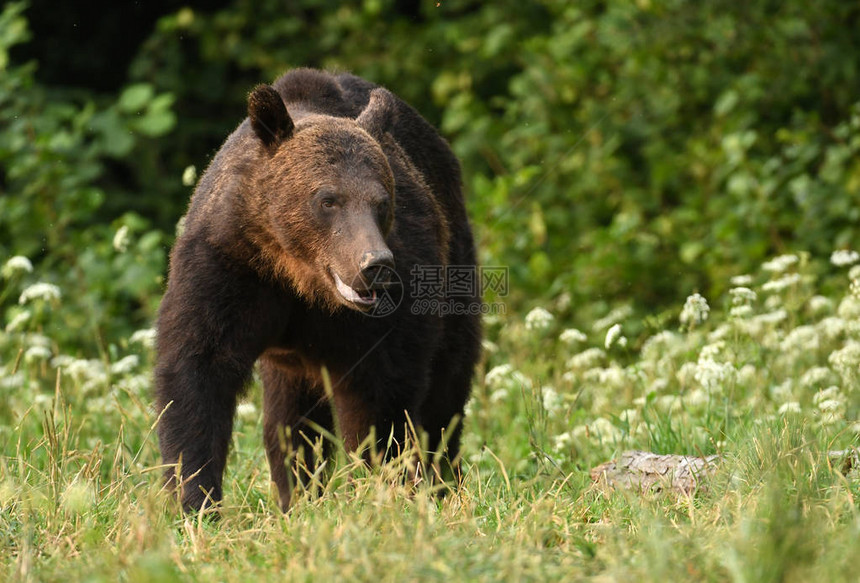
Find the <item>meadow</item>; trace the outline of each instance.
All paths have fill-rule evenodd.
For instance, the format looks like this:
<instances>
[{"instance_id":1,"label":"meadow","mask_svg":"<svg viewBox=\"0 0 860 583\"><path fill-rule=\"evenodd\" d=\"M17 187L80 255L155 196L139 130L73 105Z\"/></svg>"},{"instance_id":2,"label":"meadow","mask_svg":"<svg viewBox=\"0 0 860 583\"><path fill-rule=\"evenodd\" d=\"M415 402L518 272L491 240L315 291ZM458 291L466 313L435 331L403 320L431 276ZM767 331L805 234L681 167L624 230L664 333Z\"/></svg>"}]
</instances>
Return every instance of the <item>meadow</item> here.
<instances>
[{"instance_id":1,"label":"meadow","mask_svg":"<svg viewBox=\"0 0 860 583\"><path fill-rule=\"evenodd\" d=\"M856 581L860 531L858 444L860 433L860 258L860 7L844 0L741 2L559 0L421 1L226 0L176 3L30 0L6 2L0 12L0 581L500 581ZM182 514L171 494L163 492L152 396L154 323L168 272L168 255L192 191L213 153L247 113L247 92L297 66L349 71L386 87L412 105L447 139L459 160L481 265L507 268L509 287L483 299L499 309L484 318L484 349L464 423L461 487L402 483L411 455L372 470L341 449L284 515L279 511L262 445L261 390L255 379L238 409L220 520ZM715 458L714 470L694 491L613 489L592 481L591 469L631 450Z\"/></svg>"},{"instance_id":2,"label":"meadow","mask_svg":"<svg viewBox=\"0 0 860 583\"><path fill-rule=\"evenodd\" d=\"M405 486L397 478L403 459L373 470L341 450L328 464L328 476L302 490L288 514L279 512L261 443L260 391L255 382L238 410L220 521L182 515L175 500L162 490L150 394L153 330L145 329L86 358L69 356L45 331L64 301L62 289L42 282L26 257L9 258L3 267L2 294L18 296L18 307L0 332L0 526L0 579L15 581L467 580L855 581L860 527L858 470L847 459L833 459L828 452L857 446L860 360L860 267L857 253L842 250L825 259L802 254L775 256L754 273L735 276L726 295L709 299L695 293L660 321L635 322L630 310L619 308L580 330L561 325L573 307L566 293L525 313L495 315L485 320L484 354L465 422L462 486L440 497L440 485ZM679 454L720 455L717 471L694 492L615 490L591 483L589 469L630 449ZM823 295L814 266L829 260L841 281Z\"/></svg>"}]
</instances>

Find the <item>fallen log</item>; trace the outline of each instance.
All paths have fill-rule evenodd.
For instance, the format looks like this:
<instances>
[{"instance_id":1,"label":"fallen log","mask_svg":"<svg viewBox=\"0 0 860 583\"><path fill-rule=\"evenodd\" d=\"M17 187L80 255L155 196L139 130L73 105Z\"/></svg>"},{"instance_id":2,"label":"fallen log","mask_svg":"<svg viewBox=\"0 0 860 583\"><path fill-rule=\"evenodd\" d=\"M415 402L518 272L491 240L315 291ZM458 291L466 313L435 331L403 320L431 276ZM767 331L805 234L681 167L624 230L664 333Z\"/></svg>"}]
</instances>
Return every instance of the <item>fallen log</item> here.
<instances>
[{"instance_id":1,"label":"fallen log","mask_svg":"<svg viewBox=\"0 0 860 583\"><path fill-rule=\"evenodd\" d=\"M590 473L592 481L611 488L636 489L642 492L659 492L665 490L673 490L681 493L690 494L700 487L704 479L715 471L719 456L715 455L704 457L677 455L663 455L643 451L633 450L622 453L619 459L604 463L592 469Z\"/></svg>"},{"instance_id":2,"label":"fallen log","mask_svg":"<svg viewBox=\"0 0 860 583\"><path fill-rule=\"evenodd\" d=\"M610 488L634 489L643 493L648 492L674 491L678 493L689 494L707 487L707 479L714 474L722 458L718 454L704 457L668 454L664 455L644 451L632 450L622 453L619 459L604 463L591 469L590 474L592 481L599 485ZM857 474L860 469L860 449L855 448L827 452L829 463L844 475Z\"/></svg>"}]
</instances>

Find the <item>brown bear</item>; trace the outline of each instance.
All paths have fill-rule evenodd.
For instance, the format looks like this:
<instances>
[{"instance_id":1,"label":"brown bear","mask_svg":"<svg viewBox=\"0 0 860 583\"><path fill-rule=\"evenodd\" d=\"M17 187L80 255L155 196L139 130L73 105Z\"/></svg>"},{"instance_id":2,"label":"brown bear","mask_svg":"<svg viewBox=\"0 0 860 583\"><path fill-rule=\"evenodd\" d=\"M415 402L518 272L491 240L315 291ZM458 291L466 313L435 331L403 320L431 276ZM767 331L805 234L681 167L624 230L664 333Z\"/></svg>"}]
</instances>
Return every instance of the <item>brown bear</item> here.
<instances>
[{"instance_id":1,"label":"brown bear","mask_svg":"<svg viewBox=\"0 0 860 583\"><path fill-rule=\"evenodd\" d=\"M264 390L264 437L272 478L278 489L283 509L288 507L301 450L319 437L319 428L333 434L337 428L345 447L354 450L373 434L380 452L405 442L407 421L427 433L428 451L445 449L443 460L456 461L463 412L480 349L480 283L458 287L458 294L448 293L444 275L452 265L475 273L475 248L462 193L459 163L444 140L414 109L388 91L356 76L301 69L288 72L272 85L259 85L248 97L248 118L229 136L201 178L190 203L183 232L172 249L168 285L157 320L156 406L159 413L158 435L168 483L179 487L183 508L191 510L218 503L237 401L258 362ZM429 310L425 295L432 289L446 304L446 310ZM325 390L323 368L330 374L331 403ZM415 285L418 276L425 277L437 286ZM312 472L314 461L303 455Z\"/></svg>"}]
</instances>

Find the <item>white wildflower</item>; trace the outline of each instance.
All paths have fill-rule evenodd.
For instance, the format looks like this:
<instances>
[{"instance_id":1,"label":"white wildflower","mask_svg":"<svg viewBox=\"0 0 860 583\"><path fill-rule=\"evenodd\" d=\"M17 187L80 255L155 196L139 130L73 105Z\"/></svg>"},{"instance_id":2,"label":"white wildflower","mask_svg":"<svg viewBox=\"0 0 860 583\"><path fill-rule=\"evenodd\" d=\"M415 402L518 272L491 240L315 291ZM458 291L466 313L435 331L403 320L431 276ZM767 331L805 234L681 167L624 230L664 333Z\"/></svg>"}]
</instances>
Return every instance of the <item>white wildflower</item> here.
<instances>
[{"instance_id":1,"label":"white wildflower","mask_svg":"<svg viewBox=\"0 0 860 583\"><path fill-rule=\"evenodd\" d=\"M140 344L146 348L151 348L154 346L156 337L156 332L154 328L136 330L129 339L129 342L133 344Z\"/></svg>"},{"instance_id":2,"label":"white wildflower","mask_svg":"<svg viewBox=\"0 0 860 583\"><path fill-rule=\"evenodd\" d=\"M619 416L619 420L626 423L628 427L632 427L639 423L641 419L641 414L639 410L634 408L630 408L624 410Z\"/></svg>"},{"instance_id":3,"label":"white wildflower","mask_svg":"<svg viewBox=\"0 0 860 583\"><path fill-rule=\"evenodd\" d=\"M725 347L725 342L720 341L709 344L702 347L699 354L699 360L713 360L722 353Z\"/></svg>"},{"instance_id":4,"label":"white wildflower","mask_svg":"<svg viewBox=\"0 0 860 583\"><path fill-rule=\"evenodd\" d=\"M783 305L783 301L781 296L777 294L767 297L764 303L764 306L767 311L774 311L781 308Z\"/></svg>"},{"instance_id":5,"label":"white wildflower","mask_svg":"<svg viewBox=\"0 0 860 583\"><path fill-rule=\"evenodd\" d=\"M819 349L819 337L816 328L810 325L803 325L792 329L780 344L780 348L784 353L805 352L813 351Z\"/></svg>"},{"instance_id":6,"label":"white wildflower","mask_svg":"<svg viewBox=\"0 0 860 583\"><path fill-rule=\"evenodd\" d=\"M617 323L609 328L606 334L604 345L607 350L612 346L619 337L621 337L621 325Z\"/></svg>"},{"instance_id":7,"label":"white wildflower","mask_svg":"<svg viewBox=\"0 0 860 583\"><path fill-rule=\"evenodd\" d=\"M562 292L556 300L556 308L560 311L564 311L568 309L572 302L572 298L569 292Z\"/></svg>"},{"instance_id":8,"label":"white wildflower","mask_svg":"<svg viewBox=\"0 0 860 583\"><path fill-rule=\"evenodd\" d=\"M23 256L13 256L5 263L2 269L2 277L5 279L11 279L19 274L30 273L34 270L32 264L28 258Z\"/></svg>"},{"instance_id":9,"label":"white wildflower","mask_svg":"<svg viewBox=\"0 0 860 583\"><path fill-rule=\"evenodd\" d=\"M751 364L745 364L738 372L737 379L741 386L748 387L754 384L757 379L758 372L755 366Z\"/></svg>"},{"instance_id":10,"label":"white wildflower","mask_svg":"<svg viewBox=\"0 0 860 583\"><path fill-rule=\"evenodd\" d=\"M809 299L809 309L814 314L819 314L833 311L833 302L830 298L820 295L815 295Z\"/></svg>"},{"instance_id":11,"label":"white wildflower","mask_svg":"<svg viewBox=\"0 0 860 583\"><path fill-rule=\"evenodd\" d=\"M710 308L704 297L696 292L687 298L684 305L679 318L682 325L690 327L700 324L707 320Z\"/></svg>"},{"instance_id":12,"label":"white wildflower","mask_svg":"<svg viewBox=\"0 0 860 583\"><path fill-rule=\"evenodd\" d=\"M114 249L122 254L127 250L130 239L129 233L129 229L127 225L123 225L118 229L113 238L112 244Z\"/></svg>"},{"instance_id":13,"label":"white wildflower","mask_svg":"<svg viewBox=\"0 0 860 583\"><path fill-rule=\"evenodd\" d=\"M847 383L851 383L857 377L860 372L860 342L853 340L849 340L842 348L831 353L828 358L830 364L840 375Z\"/></svg>"},{"instance_id":14,"label":"white wildflower","mask_svg":"<svg viewBox=\"0 0 860 583\"><path fill-rule=\"evenodd\" d=\"M559 337L559 340L569 345L570 345L587 341L587 336L579 330L574 328L570 328L563 331Z\"/></svg>"},{"instance_id":15,"label":"white wildflower","mask_svg":"<svg viewBox=\"0 0 860 583\"><path fill-rule=\"evenodd\" d=\"M505 378L513 371L513 365L506 363L492 368L485 376L485 383L487 386L494 387L500 386Z\"/></svg>"},{"instance_id":16,"label":"white wildflower","mask_svg":"<svg viewBox=\"0 0 860 583\"><path fill-rule=\"evenodd\" d=\"M648 338L642 346L641 353L642 360L656 361L666 354L672 354L674 350L681 344L679 335L668 330L664 330Z\"/></svg>"},{"instance_id":17,"label":"white wildflower","mask_svg":"<svg viewBox=\"0 0 860 583\"><path fill-rule=\"evenodd\" d=\"M684 395L683 400L686 407L692 410L700 410L705 408L710 401L710 397L709 393L699 388L693 389L695 390L690 391Z\"/></svg>"},{"instance_id":18,"label":"white wildflower","mask_svg":"<svg viewBox=\"0 0 860 583\"><path fill-rule=\"evenodd\" d=\"M491 403L497 403L506 400L508 396L508 389L504 387L495 390L490 394L489 399Z\"/></svg>"},{"instance_id":19,"label":"white wildflower","mask_svg":"<svg viewBox=\"0 0 860 583\"><path fill-rule=\"evenodd\" d=\"M787 379L782 384L771 386L770 391L772 399L777 402L787 402L793 398L793 382L791 379Z\"/></svg>"},{"instance_id":20,"label":"white wildflower","mask_svg":"<svg viewBox=\"0 0 860 583\"><path fill-rule=\"evenodd\" d=\"M21 387L25 384L26 379L23 373L20 371L13 374L8 374L0 375L0 389L17 389Z\"/></svg>"},{"instance_id":21,"label":"white wildflower","mask_svg":"<svg viewBox=\"0 0 860 583\"><path fill-rule=\"evenodd\" d=\"M182 176L182 184L187 187L193 186L195 184L197 177L197 171L195 165L188 165L184 170Z\"/></svg>"},{"instance_id":22,"label":"white wildflower","mask_svg":"<svg viewBox=\"0 0 860 583\"><path fill-rule=\"evenodd\" d=\"M555 415L559 410L563 403L563 399L553 387L549 386L546 386L541 388L543 409L551 416Z\"/></svg>"},{"instance_id":23,"label":"white wildflower","mask_svg":"<svg viewBox=\"0 0 860 583\"><path fill-rule=\"evenodd\" d=\"M604 369L601 367L594 367L596 368L591 368L585 371L582 376L583 380L589 383L600 384Z\"/></svg>"},{"instance_id":24,"label":"white wildflower","mask_svg":"<svg viewBox=\"0 0 860 583\"><path fill-rule=\"evenodd\" d=\"M657 397L654 403L656 409L662 412L669 413L681 411L683 408L683 402L680 396L676 395L662 395Z\"/></svg>"},{"instance_id":25,"label":"white wildflower","mask_svg":"<svg viewBox=\"0 0 860 583\"><path fill-rule=\"evenodd\" d=\"M647 392L650 394L656 394L665 391L668 387L669 383L667 379L663 378L658 378L653 381L648 387Z\"/></svg>"},{"instance_id":26,"label":"white wildflower","mask_svg":"<svg viewBox=\"0 0 860 583\"><path fill-rule=\"evenodd\" d=\"M766 262L762 266L763 270L777 273L781 273L785 271L790 267L798 263L799 259L797 255L791 254L785 254L774 258Z\"/></svg>"},{"instance_id":27,"label":"white wildflower","mask_svg":"<svg viewBox=\"0 0 860 583\"><path fill-rule=\"evenodd\" d=\"M835 400L827 400L819 403L819 409L822 414L822 422L828 424L834 423L840 420L845 411L845 407L842 402Z\"/></svg>"},{"instance_id":28,"label":"white wildflower","mask_svg":"<svg viewBox=\"0 0 860 583\"><path fill-rule=\"evenodd\" d=\"M784 309L780 309L778 310L758 315L753 318L754 322L766 325L772 325L777 324L788 318L788 312Z\"/></svg>"},{"instance_id":29,"label":"white wildflower","mask_svg":"<svg viewBox=\"0 0 860 583\"><path fill-rule=\"evenodd\" d=\"M35 410L42 412L46 411L53 408L54 404L54 400L51 395L41 394L37 394L33 399L32 403Z\"/></svg>"},{"instance_id":30,"label":"white wildflower","mask_svg":"<svg viewBox=\"0 0 860 583\"><path fill-rule=\"evenodd\" d=\"M621 431L607 419L601 417L596 419L590 424L588 426L588 431L593 438L603 442L613 442L618 440L621 436Z\"/></svg>"},{"instance_id":31,"label":"white wildflower","mask_svg":"<svg viewBox=\"0 0 860 583\"><path fill-rule=\"evenodd\" d=\"M56 356L52 359L50 363L53 368L61 368L66 369L71 363L75 361L75 358L71 356L62 354Z\"/></svg>"},{"instance_id":32,"label":"white wildflower","mask_svg":"<svg viewBox=\"0 0 860 583\"><path fill-rule=\"evenodd\" d=\"M835 423L842 420L846 409L845 403L843 398L836 387L831 387L837 391L824 390L819 392L814 399L814 402L817 406L821 414L821 423L826 425ZM830 392L831 394L818 397L825 392Z\"/></svg>"},{"instance_id":33,"label":"white wildflower","mask_svg":"<svg viewBox=\"0 0 860 583\"><path fill-rule=\"evenodd\" d=\"M30 311L22 311L13 317L5 327L5 332L10 333L20 331L24 326L30 319L32 315Z\"/></svg>"},{"instance_id":34,"label":"white wildflower","mask_svg":"<svg viewBox=\"0 0 860 583\"><path fill-rule=\"evenodd\" d=\"M25 339L26 343L31 346L42 346L48 348L52 347L52 342L50 338L41 334L35 333L26 334Z\"/></svg>"},{"instance_id":35,"label":"white wildflower","mask_svg":"<svg viewBox=\"0 0 860 583\"><path fill-rule=\"evenodd\" d=\"M504 364L495 367L489 371L485 377L485 382L487 386L493 389L514 389L518 390L531 387L531 381L520 372L516 370L509 364Z\"/></svg>"},{"instance_id":36,"label":"white wildflower","mask_svg":"<svg viewBox=\"0 0 860 583\"><path fill-rule=\"evenodd\" d=\"M483 351L489 354L495 354L499 348L497 344L488 339L485 338L481 340L481 344Z\"/></svg>"},{"instance_id":37,"label":"white wildflower","mask_svg":"<svg viewBox=\"0 0 860 583\"><path fill-rule=\"evenodd\" d=\"M855 280L860 279L860 265L853 265L849 270L848 275L848 279L852 281Z\"/></svg>"},{"instance_id":38,"label":"white wildflower","mask_svg":"<svg viewBox=\"0 0 860 583\"><path fill-rule=\"evenodd\" d=\"M254 403L248 402L244 402L239 404L236 411L238 418L244 421L251 422L256 421L258 416L256 407Z\"/></svg>"},{"instance_id":39,"label":"white wildflower","mask_svg":"<svg viewBox=\"0 0 860 583\"><path fill-rule=\"evenodd\" d=\"M133 374L135 375L126 376L118 381L116 386L131 394L140 395L150 392L151 387L151 376L148 374Z\"/></svg>"},{"instance_id":40,"label":"white wildflower","mask_svg":"<svg viewBox=\"0 0 860 583\"><path fill-rule=\"evenodd\" d=\"M55 302L60 300L61 296L61 292L59 287L53 284L41 282L27 287L20 296L19 300L19 304L24 304L34 300L42 300L48 302Z\"/></svg>"},{"instance_id":41,"label":"white wildflower","mask_svg":"<svg viewBox=\"0 0 860 583\"><path fill-rule=\"evenodd\" d=\"M823 335L832 340L837 338L845 332L846 327L846 323L841 317L834 316L824 318L817 323L816 327Z\"/></svg>"},{"instance_id":42,"label":"white wildflower","mask_svg":"<svg viewBox=\"0 0 860 583\"><path fill-rule=\"evenodd\" d=\"M97 380L106 379L104 365L100 360L92 359L76 359L66 364L66 369L71 377L78 381Z\"/></svg>"},{"instance_id":43,"label":"white wildflower","mask_svg":"<svg viewBox=\"0 0 860 583\"><path fill-rule=\"evenodd\" d=\"M801 280L800 274L794 273L784 275L778 279L767 282L761 286L762 291L773 293L780 292L799 283Z\"/></svg>"},{"instance_id":44,"label":"white wildflower","mask_svg":"<svg viewBox=\"0 0 860 583\"><path fill-rule=\"evenodd\" d=\"M754 291L747 287L736 287L729 290L729 292L732 298L732 304L736 306L749 304L757 300L757 295Z\"/></svg>"},{"instance_id":45,"label":"white wildflower","mask_svg":"<svg viewBox=\"0 0 860 583\"><path fill-rule=\"evenodd\" d=\"M685 362L678 371L676 375L677 378L682 387L689 386L695 378L696 372L698 368L696 362Z\"/></svg>"},{"instance_id":46,"label":"white wildflower","mask_svg":"<svg viewBox=\"0 0 860 583\"><path fill-rule=\"evenodd\" d=\"M818 391L813 397L813 403L820 408L823 402L834 401L842 402L844 398L839 387L834 385ZM832 408L832 405L827 406Z\"/></svg>"},{"instance_id":47,"label":"white wildflower","mask_svg":"<svg viewBox=\"0 0 860 583\"><path fill-rule=\"evenodd\" d=\"M567 362L567 367L574 370L582 370L593 367L604 360L607 354L601 349L593 347L571 357Z\"/></svg>"},{"instance_id":48,"label":"white wildflower","mask_svg":"<svg viewBox=\"0 0 860 583\"><path fill-rule=\"evenodd\" d=\"M549 327L554 319L554 316L547 310L541 307L536 307L527 314L525 318L525 325L527 330L543 330Z\"/></svg>"},{"instance_id":49,"label":"white wildflower","mask_svg":"<svg viewBox=\"0 0 860 583\"><path fill-rule=\"evenodd\" d=\"M183 216L179 218L176 224L175 229L175 235L178 239L185 231L186 219L187 215L183 215Z\"/></svg>"},{"instance_id":50,"label":"white wildflower","mask_svg":"<svg viewBox=\"0 0 860 583\"><path fill-rule=\"evenodd\" d=\"M140 358L136 355L129 355L112 364L110 368L112 374L119 375L130 373L139 365Z\"/></svg>"},{"instance_id":51,"label":"white wildflower","mask_svg":"<svg viewBox=\"0 0 860 583\"><path fill-rule=\"evenodd\" d=\"M31 363L38 361L50 359L52 354L50 349L43 346L37 346L30 346L25 353L24 358L26 362Z\"/></svg>"},{"instance_id":52,"label":"white wildflower","mask_svg":"<svg viewBox=\"0 0 860 583\"><path fill-rule=\"evenodd\" d=\"M86 399L86 406L88 411L96 415L107 415L114 411L114 406L115 402L111 399L106 397L95 397Z\"/></svg>"},{"instance_id":53,"label":"white wildflower","mask_svg":"<svg viewBox=\"0 0 860 583\"><path fill-rule=\"evenodd\" d=\"M785 416L791 414L797 414L801 413L801 409L800 404L796 401L789 401L782 404L778 409L777 414Z\"/></svg>"},{"instance_id":54,"label":"white wildflower","mask_svg":"<svg viewBox=\"0 0 860 583\"><path fill-rule=\"evenodd\" d=\"M832 253L830 260L833 265L842 267L854 264L860 259L860 255L858 252L851 250L837 250Z\"/></svg>"},{"instance_id":55,"label":"white wildflower","mask_svg":"<svg viewBox=\"0 0 860 583\"><path fill-rule=\"evenodd\" d=\"M735 329L731 324L725 322L718 325L713 331L708 334L708 340L712 342L716 342L721 341L731 336Z\"/></svg>"},{"instance_id":56,"label":"white wildflower","mask_svg":"<svg viewBox=\"0 0 860 583\"><path fill-rule=\"evenodd\" d=\"M614 309L608 314L594 323L592 327L595 331L606 329L616 323L618 323L627 318L633 314L633 309L631 305L626 304Z\"/></svg>"},{"instance_id":57,"label":"white wildflower","mask_svg":"<svg viewBox=\"0 0 860 583\"><path fill-rule=\"evenodd\" d=\"M740 305L738 306L733 306L730 310L730 317L737 319L745 319L750 317L755 313L752 307L748 305Z\"/></svg>"},{"instance_id":58,"label":"white wildflower","mask_svg":"<svg viewBox=\"0 0 860 583\"><path fill-rule=\"evenodd\" d=\"M804 373L800 380L800 384L807 388L814 388L832 384L837 379L829 367L817 366L811 368Z\"/></svg>"},{"instance_id":59,"label":"white wildflower","mask_svg":"<svg viewBox=\"0 0 860 583\"><path fill-rule=\"evenodd\" d=\"M624 370L617 366L614 365L607 368L601 368L593 369L587 372L586 376L591 372L596 372L598 384L611 389L619 389L629 385L628 380Z\"/></svg>"},{"instance_id":60,"label":"white wildflower","mask_svg":"<svg viewBox=\"0 0 860 583\"><path fill-rule=\"evenodd\" d=\"M573 436L572 432L566 432L555 436L554 441L554 449L558 451L570 446L573 440Z\"/></svg>"},{"instance_id":61,"label":"white wildflower","mask_svg":"<svg viewBox=\"0 0 860 583\"><path fill-rule=\"evenodd\" d=\"M852 295L847 295L840 303L837 309L837 314L842 318L846 320L853 320L860 319L860 298Z\"/></svg>"},{"instance_id":62,"label":"white wildflower","mask_svg":"<svg viewBox=\"0 0 860 583\"><path fill-rule=\"evenodd\" d=\"M712 392L721 390L725 384L729 382L733 379L736 372L735 368L729 363L720 363L710 358L700 358L696 365L696 370L694 374L695 380L705 389Z\"/></svg>"},{"instance_id":63,"label":"white wildflower","mask_svg":"<svg viewBox=\"0 0 860 583\"><path fill-rule=\"evenodd\" d=\"M474 406L475 398L470 398L464 406L463 415L468 418L472 416L474 412Z\"/></svg>"},{"instance_id":64,"label":"white wildflower","mask_svg":"<svg viewBox=\"0 0 860 583\"><path fill-rule=\"evenodd\" d=\"M751 275L739 275L731 278L730 281L732 285L737 286L748 286L752 284L754 280Z\"/></svg>"}]
</instances>

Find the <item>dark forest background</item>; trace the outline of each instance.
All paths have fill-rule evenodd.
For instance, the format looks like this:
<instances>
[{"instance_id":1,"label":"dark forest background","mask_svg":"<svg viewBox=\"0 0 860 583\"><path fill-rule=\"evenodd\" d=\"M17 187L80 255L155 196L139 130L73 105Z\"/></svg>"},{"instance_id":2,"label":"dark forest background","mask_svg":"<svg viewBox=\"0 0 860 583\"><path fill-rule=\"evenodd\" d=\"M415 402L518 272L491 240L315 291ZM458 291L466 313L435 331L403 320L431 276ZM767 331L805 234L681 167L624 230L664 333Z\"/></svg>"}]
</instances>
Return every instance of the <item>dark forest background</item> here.
<instances>
[{"instance_id":1,"label":"dark forest background","mask_svg":"<svg viewBox=\"0 0 860 583\"><path fill-rule=\"evenodd\" d=\"M669 309L695 290L712 297L729 286L729 277L751 271L772 255L801 251L827 281L829 253L858 244L860 215L860 4L837 0L757 2L671 0L534 2L275 1L60 3L38 0L5 4L0 17L0 261L22 254L35 264L30 279L58 284L64 296L48 331L56 341L82 346L111 343L151 323L163 290L168 251L193 187L192 165L198 177L224 138L243 119L248 90L299 65L351 71L394 90L439 128L459 155L483 263L511 267L510 311L544 304L569 322L588 321L624 304L645 317L642 326L660 327L677 314ZM18 297L0 293L0 313L13 318Z\"/></svg>"}]
</instances>

